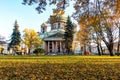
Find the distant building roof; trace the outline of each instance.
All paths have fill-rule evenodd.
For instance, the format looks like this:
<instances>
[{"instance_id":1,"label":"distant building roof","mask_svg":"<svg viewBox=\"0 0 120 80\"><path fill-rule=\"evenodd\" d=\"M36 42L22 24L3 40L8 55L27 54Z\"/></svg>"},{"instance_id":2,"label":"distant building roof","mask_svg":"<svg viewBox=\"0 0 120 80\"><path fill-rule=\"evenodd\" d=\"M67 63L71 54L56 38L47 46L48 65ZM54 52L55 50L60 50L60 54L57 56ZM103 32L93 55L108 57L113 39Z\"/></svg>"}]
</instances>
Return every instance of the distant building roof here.
<instances>
[{"instance_id":1,"label":"distant building roof","mask_svg":"<svg viewBox=\"0 0 120 80\"><path fill-rule=\"evenodd\" d=\"M0 41L0 44L6 44L8 42L2 41Z\"/></svg>"}]
</instances>

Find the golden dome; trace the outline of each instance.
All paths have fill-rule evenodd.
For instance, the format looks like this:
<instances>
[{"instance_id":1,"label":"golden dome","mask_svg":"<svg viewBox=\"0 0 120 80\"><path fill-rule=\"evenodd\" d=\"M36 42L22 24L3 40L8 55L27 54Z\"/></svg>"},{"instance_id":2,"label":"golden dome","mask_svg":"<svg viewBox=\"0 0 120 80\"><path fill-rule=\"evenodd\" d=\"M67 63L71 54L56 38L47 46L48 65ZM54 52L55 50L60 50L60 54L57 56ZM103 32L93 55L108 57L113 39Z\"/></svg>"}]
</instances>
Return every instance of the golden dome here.
<instances>
[{"instance_id":1,"label":"golden dome","mask_svg":"<svg viewBox=\"0 0 120 80\"><path fill-rule=\"evenodd\" d=\"M53 12L53 15L50 16L50 23L61 22L66 22L65 12L60 8L57 9L56 8Z\"/></svg>"}]
</instances>

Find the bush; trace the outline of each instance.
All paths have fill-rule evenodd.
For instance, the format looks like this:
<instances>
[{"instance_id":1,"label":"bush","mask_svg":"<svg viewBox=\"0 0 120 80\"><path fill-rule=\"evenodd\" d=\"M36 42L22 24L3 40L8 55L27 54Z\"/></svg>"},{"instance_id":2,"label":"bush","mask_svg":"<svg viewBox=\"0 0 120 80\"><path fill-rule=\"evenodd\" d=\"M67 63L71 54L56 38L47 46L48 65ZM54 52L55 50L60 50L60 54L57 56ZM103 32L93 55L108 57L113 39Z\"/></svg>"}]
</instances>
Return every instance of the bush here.
<instances>
[{"instance_id":1,"label":"bush","mask_svg":"<svg viewBox=\"0 0 120 80\"><path fill-rule=\"evenodd\" d=\"M22 55L22 52L21 51L17 51L16 54L18 55Z\"/></svg>"},{"instance_id":2,"label":"bush","mask_svg":"<svg viewBox=\"0 0 120 80\"><path fill-rule=\"evenodd\" d=\"M41 48L38 48L36 49L32 52L36 54L36 55L40 54L44 54L45 52L45 50Z\"/></svg>"},{"instance_id":3,"label":"bush","mask_svg":"<svg viewBox=\"0 0 120 80\"><path fill-rule=\"evenodd\" d=\"M3 54L4 48L0 47L0 53Z\"/></svg>"},{"instance_id":4,"label":"bush","mask_svg":"<svg viewBox=\"0 0 120 80\"><path fill-rule=\"evenodd\" d=\"M120 53L115 53L115 55L119 56L120 54Z\"/></svg>"}]
</instances>

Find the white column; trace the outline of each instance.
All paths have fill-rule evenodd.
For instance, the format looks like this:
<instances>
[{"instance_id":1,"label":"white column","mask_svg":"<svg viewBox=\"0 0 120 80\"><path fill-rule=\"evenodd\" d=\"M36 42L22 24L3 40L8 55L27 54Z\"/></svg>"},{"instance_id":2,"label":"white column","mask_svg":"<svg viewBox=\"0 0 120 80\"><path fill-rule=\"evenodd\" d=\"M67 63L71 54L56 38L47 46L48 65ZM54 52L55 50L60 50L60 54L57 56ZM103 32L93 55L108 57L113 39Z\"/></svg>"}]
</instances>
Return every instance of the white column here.
<instances>
[{"instance_id":1,"label":"white column","mask_svg":"<svg viewBox=\"0 0 120 80\"><path fill-rule=\"evenodd\" d=\"M56 40L56 51L54 52L58 52L58 45L57 47L58 44Z\"/></svg>"},{"instance_id":2,"label":"white column","mask_svg":"<svg viewBox=\"0 0 120 80\"><path fill-rule=\"evenodd\" d=\"M44 41L43 43L44 47L43 45L44 49L46 49L46 43Z\"/></svg>"},{"instance_id":3,"label":"white column","mask_svg":"<svg viewBox=\"0 0 120 80\"><path fill-rule=\"evenodd\" d=\"M47 42L44 42L44 48L47 52Z\"/></svg>"},{"instance_id":4,"label":"white column","mask_svg":"<svg viewBox=\"0 0 120 80\"><path fill-rule=\"evenodd\" d=\"M62 44L60 40L60 52L62 52Z\"/></svg>"},{"instance_id":5,"label":"white column","mask_svg":"<svg viewBox=\"0 0 120 80\"><path fill-rule=\"evenodd\" d=\"M48 43L48 52L50 52L49 49L49 40Z\"/></svg>"},{"instance_id":6,"label":"white column","mask_svg":"<svg viewBox=\"0 0 120 80\"><path fill-rule=\"evenodd\" d=\"M52 41L52 52L55 52L54 47L54 41Z\"/></svg>"},{"instance_id":7,"label":"white column","mask_svg":"<svg viewBox=\"0 0 120 80\"><path fill-rule=\"evenodd\" d=\"M63 52L65 52L65 43L63 43Z\"/></svg>"}]
</instances>

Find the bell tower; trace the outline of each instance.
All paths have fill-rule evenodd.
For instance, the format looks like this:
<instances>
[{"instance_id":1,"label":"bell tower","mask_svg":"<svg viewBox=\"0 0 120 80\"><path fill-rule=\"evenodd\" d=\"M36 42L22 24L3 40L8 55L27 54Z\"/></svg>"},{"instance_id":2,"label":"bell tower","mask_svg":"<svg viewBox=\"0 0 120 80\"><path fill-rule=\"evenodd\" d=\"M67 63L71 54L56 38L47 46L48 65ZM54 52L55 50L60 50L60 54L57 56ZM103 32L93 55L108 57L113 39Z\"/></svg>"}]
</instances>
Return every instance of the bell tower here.
<instances>
[{"instance_id":1,"label":"bell tower","mask_svg":"<svg viewBox=\"0 0 120 80\"><path fill-rule=\"evenodd\" d=\"M47 24L46 23L42 23L41 28L41 33L46 33L47 31Z\"/></svg>"}]
</instances>

